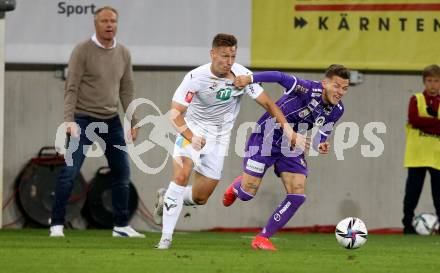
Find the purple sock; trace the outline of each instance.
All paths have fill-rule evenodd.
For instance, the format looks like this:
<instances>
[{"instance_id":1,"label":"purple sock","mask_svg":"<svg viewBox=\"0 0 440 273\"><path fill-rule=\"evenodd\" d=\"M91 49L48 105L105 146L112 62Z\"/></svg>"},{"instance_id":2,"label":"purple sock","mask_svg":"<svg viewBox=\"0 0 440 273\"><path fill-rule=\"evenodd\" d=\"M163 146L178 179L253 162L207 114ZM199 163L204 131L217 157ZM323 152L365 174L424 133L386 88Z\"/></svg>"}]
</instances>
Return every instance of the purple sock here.
<instances>
[{"instance_id":1,"label":"purple sock","mask_svg":"<svg viewBox=\"0 0 440 273\"><path fill-rule=\"evenodd\" d=\"M285 225L293 216L299 207L304 203L305 199L305 195L297 194L287 194L286 198L283 201L277 208L259 235L264 237L269 238Z\"/></svg>"},{"instance_id":2,"label":"purple sock","mask_svg":"<svg viewBox=\"0 0 440 273\"><path fill-rule=\"evenodd\" d=\"M244 201L248 201L252 199L255 196L248 193L242 189L241 184L242 179L236 179L234 182L234 192L237 197L241 200Z\"/></svg>"}]
</instances>

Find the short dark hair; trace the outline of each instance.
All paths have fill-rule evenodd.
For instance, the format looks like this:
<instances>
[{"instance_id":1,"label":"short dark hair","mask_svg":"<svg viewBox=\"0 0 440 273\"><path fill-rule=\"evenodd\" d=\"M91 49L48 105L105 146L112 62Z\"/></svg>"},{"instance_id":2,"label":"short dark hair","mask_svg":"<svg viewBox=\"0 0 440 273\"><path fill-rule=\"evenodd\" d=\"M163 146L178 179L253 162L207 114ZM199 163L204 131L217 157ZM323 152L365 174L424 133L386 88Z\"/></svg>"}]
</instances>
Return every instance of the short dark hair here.
<instances>
[{"instance_id":1,"label":"short dark hair","mask_svg":"<svg viewBox=\"0 0 440 273\"><path fill-rule=\"evenodd\" d=\"M422 75L423 77L423 81L425 81L425 78L428 77L440 77L440 67L437 65L435 63L424 68Z\"/></svg>"},{"instance_id":2,"label":"short dark hair","mask_svg":"<svg viewBox=\"0 0 440 273\"><path fill-rule=\"evenodd\" d=\"M114 12L118 18L118 13L116 9L111 6L103 6L96 10L95 14L94 15L94 21L98 20L97 19L98 14L103 11L106 10L108 10Z\"/></svg>"},{"instance_id":3,"label":"short dark hair","mask_svg":"<svg viewBox=\"0 0 440 273\"><path fill-rule=\"evenodd\" d=\"M325 73L325 77L328 78L332 78L333 76L337 76L344 79L350 79L350 72L345 66L338 64L331 64L327 69Z\"/></svg>"},{"instance_id":4,"label":"short dark hair","mask_svg":"<svg viewBox=\"0 0 440 273\"><path fill-rule=\"evenodd\" d=\"M220 47L224 46L225 47L230 47L237 46L237 40L235 36L230 34L218 33L213 39L212 44L212 48Z\"/></svg>"}]
</instances>

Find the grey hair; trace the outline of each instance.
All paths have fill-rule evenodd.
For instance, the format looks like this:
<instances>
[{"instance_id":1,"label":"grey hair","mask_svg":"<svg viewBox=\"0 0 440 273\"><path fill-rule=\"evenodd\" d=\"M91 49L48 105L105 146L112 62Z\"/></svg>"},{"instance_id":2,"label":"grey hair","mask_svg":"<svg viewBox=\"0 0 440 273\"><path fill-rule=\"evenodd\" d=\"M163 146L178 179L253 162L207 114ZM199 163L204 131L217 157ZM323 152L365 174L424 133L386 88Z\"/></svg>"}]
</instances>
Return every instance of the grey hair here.
<instances>
[{"instance_id":1,"label":"grey hair","mask_svg":"<svg viewBox=\"0 0 440 273\"><path fill-rule=\"evenodd\" d=\"M104 6L102 7L97 10L96 11L94 15L94 20L96 23L99 13L105 10L108 10L114 12L118 18L118 13L116 9L111 6Z\"/></svg>"}]
</instances>

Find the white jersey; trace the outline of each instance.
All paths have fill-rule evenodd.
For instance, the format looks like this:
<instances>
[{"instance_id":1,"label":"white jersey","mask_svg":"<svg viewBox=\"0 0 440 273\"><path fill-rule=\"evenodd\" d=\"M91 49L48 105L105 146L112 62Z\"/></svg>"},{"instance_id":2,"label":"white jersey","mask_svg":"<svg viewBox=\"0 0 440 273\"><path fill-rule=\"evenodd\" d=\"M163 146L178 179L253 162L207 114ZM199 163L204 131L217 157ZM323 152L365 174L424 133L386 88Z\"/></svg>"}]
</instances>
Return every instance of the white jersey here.
<instances>
[{"instance_id":1,"label":"white jersey","mask_svg":"<svg viewBox=\"0 0 440 273\"><path fill-rule=\"evenodd\" d=\"M187 73L182 82L175 92L172 100L178 103L188 107L185 117L185 120L188 126L195 134L209 138L229 137L230 133L232 129L240 109L241 96L246 93L254 99L260 95L263 89L259 84L251 84L240 90L235 87L229 79L216 77L211 71L211 63L209 63L198 67ZM252 72L240 64L234 63L231 69L234 75L248 75Z\"/></svg>"}]
</instances>

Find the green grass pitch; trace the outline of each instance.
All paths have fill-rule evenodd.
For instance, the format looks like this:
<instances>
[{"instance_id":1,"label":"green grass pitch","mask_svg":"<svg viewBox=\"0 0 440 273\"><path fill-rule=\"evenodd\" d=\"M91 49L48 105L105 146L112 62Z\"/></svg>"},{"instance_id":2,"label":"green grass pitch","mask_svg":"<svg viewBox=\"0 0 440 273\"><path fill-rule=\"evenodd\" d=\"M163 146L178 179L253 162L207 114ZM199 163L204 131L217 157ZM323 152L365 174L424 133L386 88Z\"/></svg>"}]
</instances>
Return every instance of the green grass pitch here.
<instances>
[{"instance_id":1,"label":"green grass pitch","mask_svg":"<svg viewBox=\"0 0 440 273\"><path fill-rule=\"evenodd\" d=\"M356 250L347 250L338 245L333 234L302 234L280 233L272 240L279 250L275 252L255 251L251 249L250 242L254 234L240 233L224 233L202 232L180 233L175 234L173 248L168 250L155 250L153 247L160 237L160 233L147 233L147 239L111 238L111 231L105 230L66 230L66 238L48 238L48 230L24 229L20 230L0 230L0 272L4 273L15 272L37 273L42 272L65 273L104 272L133 273L138 272L147 273L151 272L164 273L195 272L236 273L247 272L251 273L312 272L328 273L341 272L388 272L392 273L419 272L440 272L440 236L370 235L367 244Z\"/></svg>"}]
</instances>

